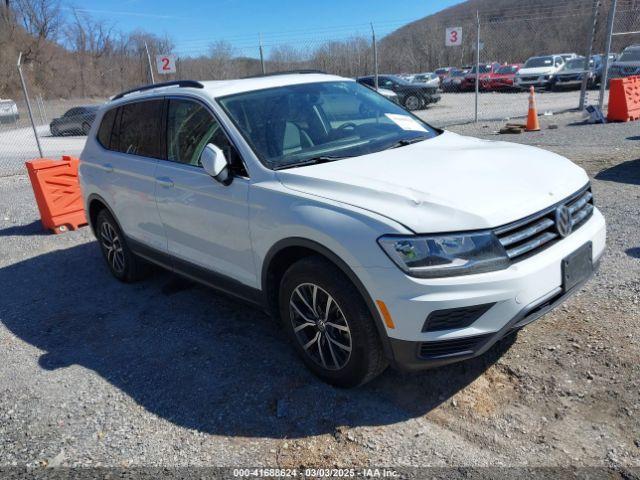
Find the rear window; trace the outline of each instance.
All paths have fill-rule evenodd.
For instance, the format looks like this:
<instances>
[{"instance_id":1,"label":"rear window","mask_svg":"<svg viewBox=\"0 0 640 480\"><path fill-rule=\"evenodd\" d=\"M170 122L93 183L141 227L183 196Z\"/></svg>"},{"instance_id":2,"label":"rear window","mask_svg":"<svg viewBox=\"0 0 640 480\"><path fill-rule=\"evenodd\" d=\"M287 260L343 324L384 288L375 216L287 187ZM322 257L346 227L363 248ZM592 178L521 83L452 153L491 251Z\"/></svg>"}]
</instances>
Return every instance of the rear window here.
<instances>
[{"instance_id":1,"label":"rear window","mask_svg":"<svg viewBox=\"0 0 640 480\"><path fill-rule=\"evenodd\" d=\"M118 136L112 136L111 143L111 149L124 153L155 158L162 158L163 144L161 132L163 100L152 100L126 104L119 108L120 112L118 126Z\"/></svg>"},{"instance_id":2,"label":"rear window","mask_svg":"<svg viewBox=\"0 0 640 480\"><path fill-rule=\"evenodd\" d=\"M110 142L115 116L116 118L116 109L111 109L105 113L102 119L98 132L97 138L99 143L105 148L110 149Z\"/></svg>"}]
</instances>

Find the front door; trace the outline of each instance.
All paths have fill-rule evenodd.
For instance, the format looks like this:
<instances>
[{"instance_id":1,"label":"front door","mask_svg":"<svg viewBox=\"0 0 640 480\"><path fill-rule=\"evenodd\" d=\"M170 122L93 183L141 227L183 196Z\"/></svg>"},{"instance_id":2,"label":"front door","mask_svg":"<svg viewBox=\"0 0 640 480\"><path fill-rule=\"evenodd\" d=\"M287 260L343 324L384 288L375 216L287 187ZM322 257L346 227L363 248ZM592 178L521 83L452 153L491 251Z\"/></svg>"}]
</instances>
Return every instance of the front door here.
<instances>
[{"instance_id":1,"label":"front door","mask_svg":"<svg viewBox=\"0 0 640 480\"><path fill-rule=\"evenodd\" d=\"M248 203L249 181L238 154L218 122L206 106L194 100L183 98L171 98L168 103L167 128L167 160L161 160L156 170L156 200L168 243L168 251L175 259L177 269L200 278L203 269L232 279L253 287L258 286L249 233L249 210ZM214 144L224 151L231 163L234 179L230 185L223 185L212 178L205 172L200 163L200 156L207 143Z\"/></svg>"}]
</instances>

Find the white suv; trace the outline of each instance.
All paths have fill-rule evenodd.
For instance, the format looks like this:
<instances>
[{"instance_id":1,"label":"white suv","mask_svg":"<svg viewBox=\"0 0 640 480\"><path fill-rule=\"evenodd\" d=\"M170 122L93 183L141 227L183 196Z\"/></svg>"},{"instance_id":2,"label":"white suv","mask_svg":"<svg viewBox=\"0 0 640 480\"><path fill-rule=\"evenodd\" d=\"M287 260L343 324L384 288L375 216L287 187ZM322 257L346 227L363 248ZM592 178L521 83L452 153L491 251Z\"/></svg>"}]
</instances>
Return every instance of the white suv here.
<instances>
[{"instance_id":1,"label":"white suv","mask_svg":"<svg viewBox=\"0 0 640 480\"><path fill-rule=\"evenodd\" d=\"M516 74L515 81L516 86L522 89L528 89L532 86L537 88L552 87L556 80L556 75L565 65L565 58L561 55L551 55L547 56L530 57Z\"/></svg>"},{"instance_id":2,"label":"white suv","mask_svg":"<svg viewBox=\"0 0 640 480\"><path fill-rule=\"evenodd\" d=\"M375 92L349 79L317 73L300 73L227 81L202 82L184 81L152 86L116 96L99 111L81 157L80 178L90 222L112 274L122 281L133 281L143 273L145 262L152 262L260 306L279 318L304 362L325 381L342 386L354 386L372 379L389 364L410 371L479 356L499 340L558 305L588 278L605 247L605 221L594 205L588 177L583 170L561 156L532 147L469 138L434 128Z\"/></svg>"}]
</instances>

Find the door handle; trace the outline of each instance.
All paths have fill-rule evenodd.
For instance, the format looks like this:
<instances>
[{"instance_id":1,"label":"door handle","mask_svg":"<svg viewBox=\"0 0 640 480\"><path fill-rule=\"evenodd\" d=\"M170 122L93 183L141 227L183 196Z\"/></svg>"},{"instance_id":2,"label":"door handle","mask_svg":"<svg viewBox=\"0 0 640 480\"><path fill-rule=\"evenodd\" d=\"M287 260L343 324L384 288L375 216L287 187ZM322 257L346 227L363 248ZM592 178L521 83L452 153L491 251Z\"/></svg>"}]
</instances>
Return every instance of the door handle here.
<instances>
[{"instance_id":1,"label":"door handle","mask_svg":"<svg viewBox=\"0 0 640 480\"><path fill-rule=\"evenodd\" d=\"M104 164L103 165L103 169L108 173L112 173L114 170L114 168L112 164L108 163Z\"/></svg>"},{"instance_id":2,"label":"door handle","mask_svg":"<svg viewBox=\"0 0 640 480\"><path fill-rule=\"evenodd\" d=\"M174 183L170 178L166 177L158 177L160 178L156 178L157 183L164 188L170 188L174 186Z\"/></svg>"}]
</instances>

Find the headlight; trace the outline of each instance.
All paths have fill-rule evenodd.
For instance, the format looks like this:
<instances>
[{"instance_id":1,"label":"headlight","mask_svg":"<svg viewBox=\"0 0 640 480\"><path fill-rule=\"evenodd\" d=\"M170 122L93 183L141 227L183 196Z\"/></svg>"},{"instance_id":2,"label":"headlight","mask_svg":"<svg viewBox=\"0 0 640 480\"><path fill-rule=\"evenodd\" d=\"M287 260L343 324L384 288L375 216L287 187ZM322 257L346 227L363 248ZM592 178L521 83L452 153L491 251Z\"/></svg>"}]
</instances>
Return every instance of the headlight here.
<instances>
[{"instance_id":1,"label":"headlight","mask_svg":"<svg viewBox=\"0 0 640 480\"><path fill-rule=\"evenodd\" d=\"M379 244L393 262L407 274L416 277L431 278L471 274L503 269L508 267L510 263L505 251L495 235L491 231L465 234L450 234L427 236L383 236L378 239Z\"/></svg>"}]
</instances>

